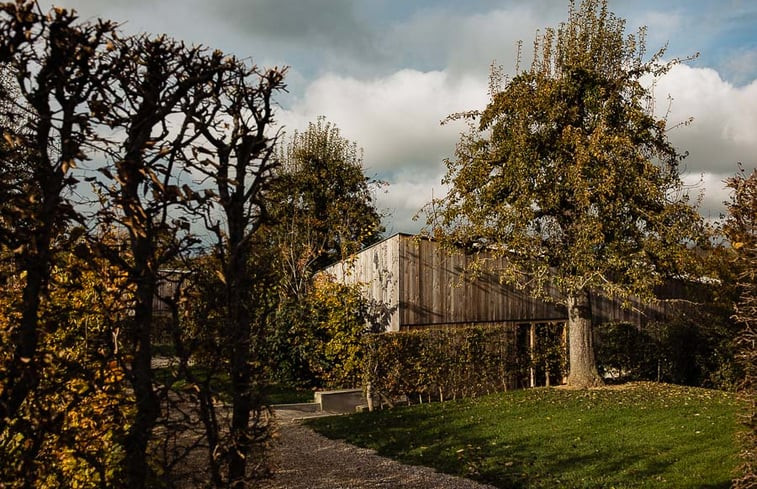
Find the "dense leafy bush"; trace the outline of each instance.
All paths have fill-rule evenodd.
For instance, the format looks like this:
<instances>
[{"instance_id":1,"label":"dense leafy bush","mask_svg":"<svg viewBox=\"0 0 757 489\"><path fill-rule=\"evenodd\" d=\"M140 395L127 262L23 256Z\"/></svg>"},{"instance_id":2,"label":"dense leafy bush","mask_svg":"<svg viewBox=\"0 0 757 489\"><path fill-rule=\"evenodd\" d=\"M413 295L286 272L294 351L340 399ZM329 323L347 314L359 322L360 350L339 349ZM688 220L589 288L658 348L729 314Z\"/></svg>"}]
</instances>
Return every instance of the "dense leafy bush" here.
<instances>
[{"instance_id":1,"label":"dense leafy bush","mask_svg":"<svg viewBox=\"0 0 757 489\"><path fill-rule=\"evenodd\" d=\"M515 332L511 327L469 327L449 329L430 329L372 335L366 339L365 381L370 384L372 392L388 399L404 395L413 400L441 400L459 397L474 396L515 387L518 378L529 367L526 358L516 349Z\"/></svg>"},{"instance_id":2,"label":"dense leafy bush","mask_svg":"<svg viewBox=\"0 0 757 489\"><path fill-rule=\"evenodd\" d=\"M274 380L291 385L343 387L360 386L363 354L362 337L370 328L367 323L368 305L357 286L340 284L325 276L317 276L303 301L282 301L274 318L269 345L272 362L272 376Z\"/></svg>"},{"instance_id":3,"label":"dense leafy bush","mask_svg":"<svg viewBox=\"0 0 757 489\"><path fill-rule=\"evenodd\" d=\"M734 326L726 314L713 307L702 307L662 323L649 323L642 328L626 323L607 323L598 327L596 333L596 344L598 368L603 375L623 380L654 380L679 384L727 389L734 388L739 375L739 367L734 361L734 353L731 341Z\"/></svg>"}]
</instances>

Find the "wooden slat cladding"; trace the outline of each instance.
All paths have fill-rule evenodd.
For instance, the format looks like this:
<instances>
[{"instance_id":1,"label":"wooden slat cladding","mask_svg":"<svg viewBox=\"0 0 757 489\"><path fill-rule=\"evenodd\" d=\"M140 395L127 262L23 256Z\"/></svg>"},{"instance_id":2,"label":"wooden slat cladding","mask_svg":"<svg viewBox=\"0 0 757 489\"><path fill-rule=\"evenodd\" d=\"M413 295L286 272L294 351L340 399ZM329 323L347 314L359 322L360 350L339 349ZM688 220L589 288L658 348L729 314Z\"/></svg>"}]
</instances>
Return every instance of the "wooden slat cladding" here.
<instances>
[{"instance_id":1,"label":"wooden slat cladding","mask_svg":"<svg viewBox=\"0 0 757 489\"><path fill-rule=\"evenodd\" d=\"M472 276L469 269L474 257L459 253L450 254L443 252L435 242L406 235L398 235L399 246L400 264L399 287L399 324L403 327L449 323L489 323L501 321L533 321L542 322L566 319L566 313L563 307L532 298L525 293L500 284L496 260L489 268Z\"/></svg>"},{"instance_id":2,"label":"wooden slat cladding","mask_svg":"<svg viewBox=\"0 0 757 489\"><path fill-rule=\"evenodd\" d=\"M325 271L343 283L360 283L366 295L375 304L381 304L391 312L390 318L385 326L388 331L437 325L511 323L546 323L567 321L567 313L564 306L530 297L527 293L500 283L498 272L503 266L503 258L492 259L484 269L472 276L470 269L476 258L464 253L445 253L436 242L404 234L397 234L360 252L349 260L329 267ZM628 322L641 327L649 321L663 320L671 315L680 306L666 302L647 303L633 298L629 301L631 308L623 307L622 301L596 294L591 298L595 323L614 321ZM659 297L668 298L692 297L692 291L676 281L656 291Z\"/></svg>"},{"instance_id":3,"label":"wooden slat cladding","mask_svg":"<svg viewBox=\"0 0 757 489\"><path fill-rule=\"evenodd\" d=\"M399 235L394 236L363 250L349 259L338 263L327 268L323 271L333 276L337 281L347 284L360 284L365 294L371 301L373 307L380 307L388 311L388 318L387 323L383 325L387 331L399 331L399 317L398 313L399 295L399 272L400 268L398 251Z\"/></svg>"}]
</instances>

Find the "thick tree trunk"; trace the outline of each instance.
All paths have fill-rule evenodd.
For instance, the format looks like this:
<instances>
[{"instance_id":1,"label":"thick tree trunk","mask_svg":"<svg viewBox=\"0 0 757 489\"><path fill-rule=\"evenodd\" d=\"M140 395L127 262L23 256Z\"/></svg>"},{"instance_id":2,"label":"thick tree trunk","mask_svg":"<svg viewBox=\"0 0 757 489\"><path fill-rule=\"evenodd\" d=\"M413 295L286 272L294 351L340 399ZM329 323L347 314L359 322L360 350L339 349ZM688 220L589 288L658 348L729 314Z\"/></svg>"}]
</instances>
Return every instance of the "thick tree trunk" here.
<instances>
[{"instance_id":1,"label":"thick tree trunk","mask_svg":"<svg viewBox=\"0 0 757 489\"><path fill-rule=\"evenodd\" d=\"M131 363L131 372L136 404L136 412L134 422L130 427L125 440L125 452L127 487L136 488L148 487L149 469L147 453L148 445L160 411L159 401L153 388L151 366L152 355L151 350L153 283L155 277L148 277L145 283L138 284L134 320L133 359Z\"/></svg>"},{"instance_id":2,"label":"thick tree trunk","mask_svg":"<svg viewBox=\"0 0 757 489\"><path fill-rule=\"evenodd\" d=\"M568 297L569 356L569 375L566 383L572 387L585 388L603 385L603 381L597 372L593 341L593 335L591 309L591 305L588 291L580 291Z\"/></svg>"},{"instance_id":3,"label":"thick tree trunk","mask_svg":"<svg viewBox=\"0 0 757 489\"><path fill-rule=\"evenodd\" d=\"M251 360L250 341L251 327L247 301L245 296L247 263L249 259L242 246L243 226L240 214L229 211L229 238L232 251L228 268L226 272L228 309L229 315L228 325L229 329L228 336L231 342L230 370L232 389L232 418L230 432L232 443L229 455L229 487L236 489L244 489L246 485L246 471L250 445L249 421L252 410L250 360Z\"/></svg>"},{"instance_id":4,"label":"thick tree trunk","mask_svg":"<svg viewBox=\"0 0 757 489\"><path fill-rule=\"evenodd\" d=\"M118 166L119 175L123 179L120 204L129 223L131 237L130 244L134 262L130 271L130 281L135 284L134 321L130 337L133 349L130 375L130 379L134 392L136 412L133 423L129 428L125 441L125 453L126 479L128 487L136 489L147 487L149 482L150 470L148 462L148 446L157 420L160 414L160 403L153 386L152 357L153 303L157 280L157 274L155 262L156 250L153 240L158 238L140 198L139 188L144 182L143 165L140 159L139 149L144 147L149 137L149 131L143 128L137 137L130 137L127 147L134 148Z\"/></svg>"},{"instance_id":5,"label":"thick tree trunk","mask_svg":"<svg viewBox=\"0 0 757 489\"><path fill-rule=\"evenodd\" d=\"M7 419L11 419L16 417L21 406L28 396L36 387L38 383L38 366L35 359L39 334L38 327L40 302L49 273L49 267L48 250L42 250L45 252L37 254L38 261L29 260L29 265L24 267L27 275L22 298L22 318L14 340L15 346L15 354L6 377L6 385L0 397L0 425L4 425Z\"/></svg>"},{"instance_id":6,"label":"thick tree trunk","mask_svg":"<svg viewBox=\"0 0 757 489\"><path fill-rule=\"evenodd\" d=\"M249 338L246 341L242 340L232 346L232 355L231 364L233 398L231 430L232 444L229 465L229 479L230 487L237 489L242 489L246 487L246 466L251 444L249 429L250 414L252 410L249 359L250 355L249 348ZM243 329L249 334L249 326Z\"/></svg>"}]
</instances>

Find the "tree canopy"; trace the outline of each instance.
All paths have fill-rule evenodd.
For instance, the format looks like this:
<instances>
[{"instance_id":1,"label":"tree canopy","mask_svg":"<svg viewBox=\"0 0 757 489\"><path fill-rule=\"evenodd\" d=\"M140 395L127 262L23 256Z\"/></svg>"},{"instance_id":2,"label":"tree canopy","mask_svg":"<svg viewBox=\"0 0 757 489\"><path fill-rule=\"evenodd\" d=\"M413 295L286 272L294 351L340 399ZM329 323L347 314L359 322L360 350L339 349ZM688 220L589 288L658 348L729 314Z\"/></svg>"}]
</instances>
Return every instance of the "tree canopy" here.
<instances>
[{"instance_id":1,"label":"tree canopy","mask_svg":"<svg viewBox=\"0 0 757 489\"><path fill-rule=\"evenodd\" d=\"M652 287L671 274L682 273L688 246L699 239L700 219L685 190L679 175L679 163L685 155L674 148L667 137L667 121L654 116L651 88L643 82L667 72L676 61L662 62L663 49L645 60L645 30L626 36L624 21L608 11L606 1L586 0L577 7L571 5L568 20L556 29L548 28L535 39L532 66L509 79L498 66L490 74L490 101L485 109L451 116L473 120L471 131L462 136L453 158L448 160L445 181L451 188L447 196L433 205L439 209L430 223L443 241L508 256L508 266L501 271L503 280L528 288L535 295L549 296L549 289L556 286L569 308L571 367L570 384L589 385L601 382L594 366L588 293L595 290L622 295L635 294L649 296Z\"/></svg>"},{"instance_id":2,"label":"tree canopy","mask_svg":"<svg viewBox=\"0 0 757 489\"><path fill-rule=\"evenodd\" d=\"M287 145L283 147L279 192L281 202L278 209L278 221L288 232L296 234L311 246L312 269L317 269L344 258L379 239L383 230L381 215L375 204L374 190L383 183L367 177L364 172L362 152L355 144L342 136L338 127L320 116L315 122L311 122L305 132L295 132Z\"/></svg>"},{"instance_id":3,"label":"tree canopy","mask_svg":"<svg viewBox=\"0 0 757 489\"><path fill-rule=\"evenodd\" d=\"M302 132L296 131L280 150L281 166L273 193L276 204L266 238L273 249L274 265L280 291L276 317L268 337L271 342L271 358L275 360L277 375L286 381L292 378L305 383L346 382L349 375L338 376L329 371L341 369L336 364L356 364L354 360L342 363L342 356L350 357L357 349L358 339L365 328L365 308L357 291L349 287L314 278L317 271L339 260L347 258L362 248L379 240L383 231L382 215L376 206L375 192L383 183L365 175L362 150L353 142L343 137L338 127L323 117L319 117Z\"/></svg>"}]
</instances>

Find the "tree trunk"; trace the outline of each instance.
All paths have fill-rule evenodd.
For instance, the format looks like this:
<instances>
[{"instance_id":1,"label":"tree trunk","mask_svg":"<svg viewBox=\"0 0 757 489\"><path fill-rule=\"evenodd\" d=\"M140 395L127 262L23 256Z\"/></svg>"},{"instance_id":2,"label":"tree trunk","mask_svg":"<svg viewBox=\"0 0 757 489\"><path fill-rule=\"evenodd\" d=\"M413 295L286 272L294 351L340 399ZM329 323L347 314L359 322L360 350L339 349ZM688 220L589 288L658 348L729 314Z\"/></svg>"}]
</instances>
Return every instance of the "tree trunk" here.
<instances>
[{"instance_id":1,"label":"tree trunk","mask_svg":"<svg viewBox=\"0 0 757 489\"><path fill-rule=\"evenodd\" d=\"M245 324L237 324L237 329L240 334L236 335L236 341L232 344L231 361L232 393L232 413L231 432L232 444L229 465L229 479L230 487L237 489L244 489L245 485L247 459L250 449L250 439L249 426L250 414L252 410L250 372L250 343L249 336L250 330L249 323Z\"/></svg>"},{"instance_id":2,"label":"tree trunk","mask_svg":"<svg viewBox=\"0 0 757 489\"><path fill-rule=\"evenodd\" d=\"M22 318L17 332L14 339L15 354L7 375L7 383L0 399L0 421L4 423L8 420L16 417L21 406L31 391L35 390L39 380L38 366L35 359L39 334L38 328L40 301L44 293L45 283L49 275L49 254L47 249L42 253L37 254L38 261L30 260L28 266L24 264L27 275L22 298Z\"/></svg>"},{"instance_id":3,"label":"tree trunk","mask_svg":"<svg viewBox=\"0 0 757 489\"><path fill-rule=\"evenodd\" d=\"M588 290L574 293L568 297L569 359L569 375L566 383L573 388L585 388L603 385L603 381L597 372L593 343L593 336L591 306Z\"/></svg>"},{"instance_id":4,"label":"tree trunk","mask_svg":"<svg viewBox=\"0 0 757 489\"><path fill-rule=\"evenodd\" d=\"M157 419L160 413L159 401L153 388L151 365L152 356L151 347L153 283L154 277L151 276L137 285L137 302L135 306L133 341L134 349L131 365L132 382L136 404L136 410L134 422L130 427L125 440L125 452L126 476L128 487L135 488L147 487L149 479L149 469L147 453L148 445Z\"/></svg>"},{"instance_id":5,"label":"tree trunk","mask_svg":"<svg viewBox=\"0 0 757 489\"><path fill-rule=\"evenodd\" d=\"M239 213L227 212L229 219L229 243L232 251L229 264L225 274L227 282L227 306L229 315L228 324L228 336L231 342L230 372L232 392L232 417L230 431L232 446L230 447L228 477L230 487L234 489L244 489L246 485L246 469L250 446L250 435L249 422L252 409L250 359L251 361L250 339L251 331L250 316L248 312L248 301L246 297L247 279L246 275L249 256L243 249L242 239L243 222Z\"/></svg>"}]
</instances>

